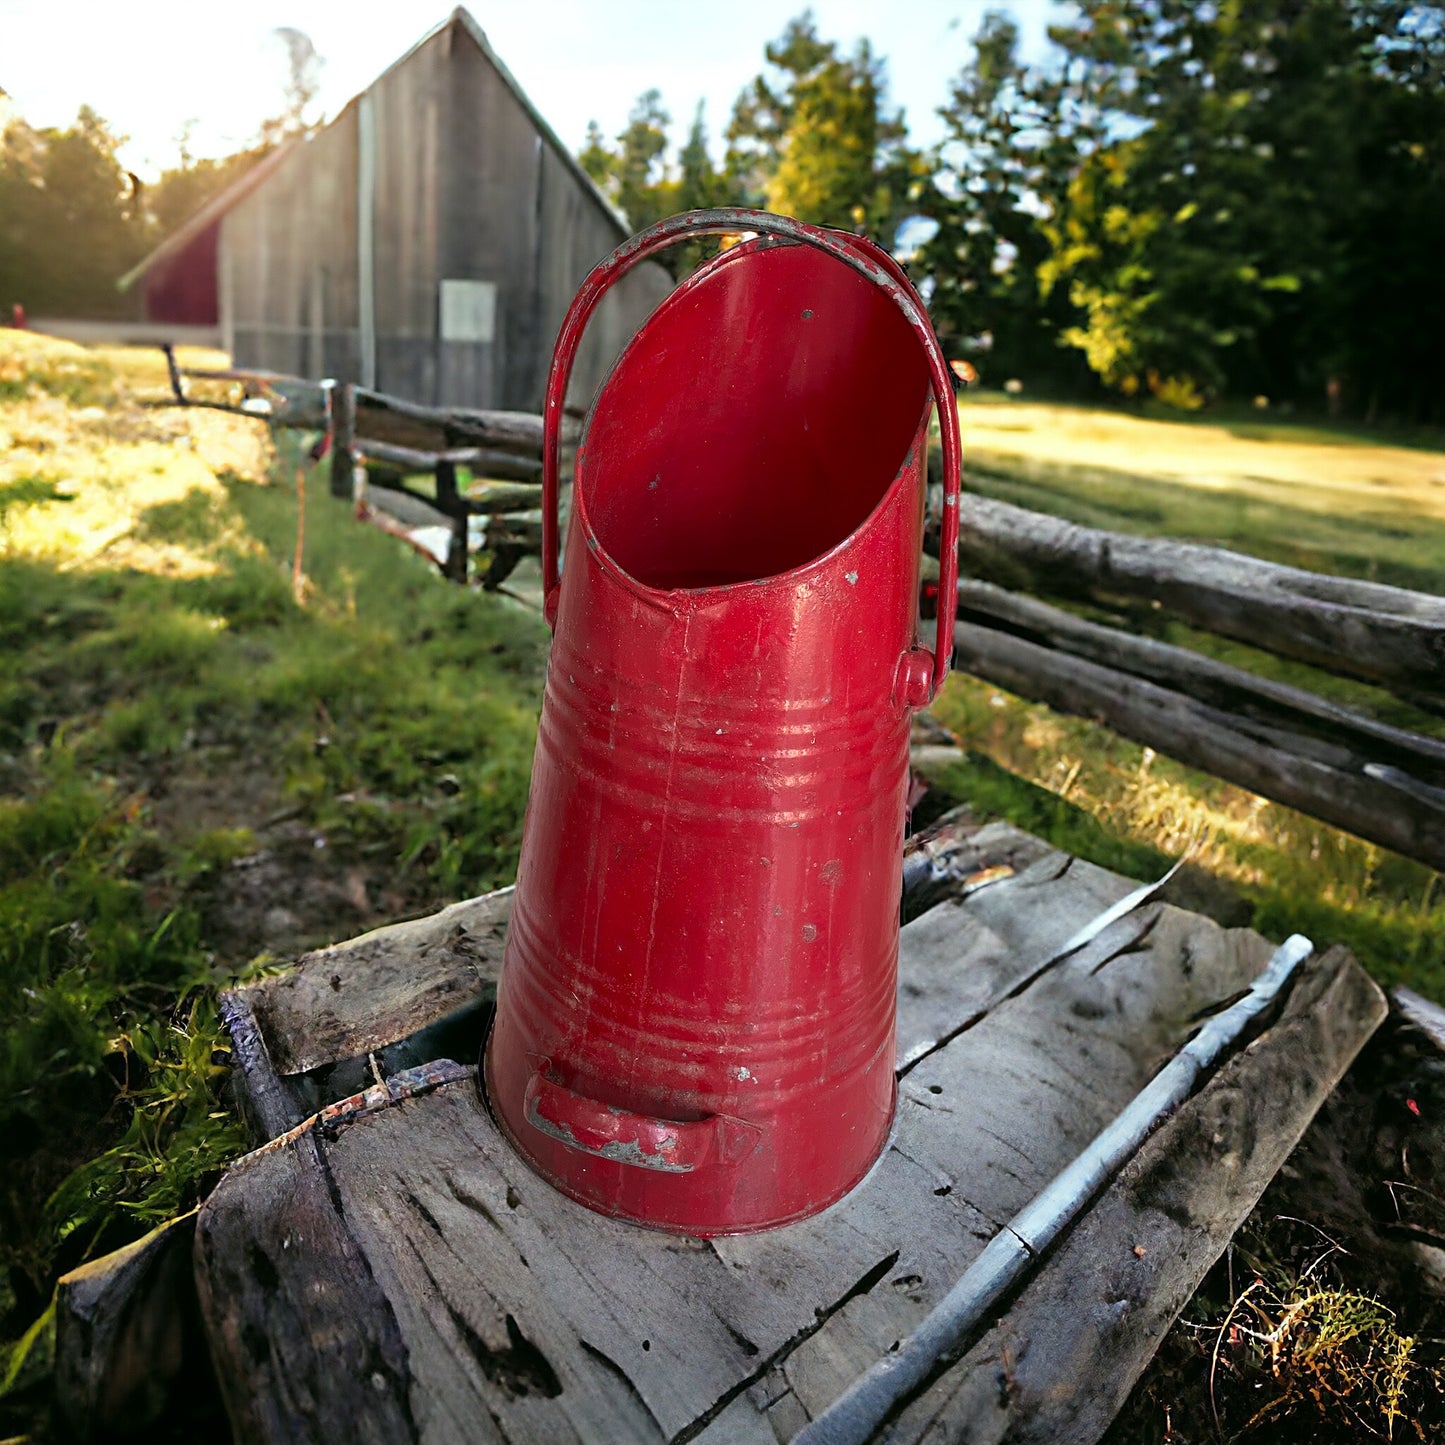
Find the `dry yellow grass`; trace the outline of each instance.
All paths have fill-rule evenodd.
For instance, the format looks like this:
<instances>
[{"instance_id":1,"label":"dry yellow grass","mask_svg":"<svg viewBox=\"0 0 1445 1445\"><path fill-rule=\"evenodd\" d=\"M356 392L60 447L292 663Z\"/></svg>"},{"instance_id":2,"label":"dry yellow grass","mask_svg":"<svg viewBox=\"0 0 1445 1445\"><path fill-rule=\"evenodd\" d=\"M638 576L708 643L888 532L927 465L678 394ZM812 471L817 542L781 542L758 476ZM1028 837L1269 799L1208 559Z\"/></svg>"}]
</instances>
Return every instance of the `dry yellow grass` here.
<instances>
[{"instance_id":1,"label":"dry yellow grass","mask_svg":"<svg viewBox=\"0 0 1445 1445\"><path fill-rule=\"evenodd\" d=\"M32 333L0 329L0 385L7 391L7 404L0 412L0 499L49 488L54 498L0 509L0 552L49 561L63 568L104 564L170 575L196 575L214 565L198 553L165 540L148 540L139 524L148 509L203 493L220 508L222 474L263 477L270 453L266 430L254 421L208 412L142 408L140 397L162 397L168 387L165 358L158 348L91 349ZM224 364L220 352L183 353L183 365Z\"/></svg>"},{"instance_id":2,"label":"dry yellow grass","mask_svg":"<svg viewBox=\"0 0 1445 1445\"><path fill-rule=\"evenodd\" d=\"M1396 513L1445 521L1445 453L1369 442L1348 435L1259 422L1232 424L1161 420L1072 406L1011 402L983 397L963 400L960 411L970 457L979 464L1007 467L1021 463L1115 471L1181 482L1204 491L1248 495L1333 516L1377 510L1385 500Z\"/></svg>"}]
</instances>

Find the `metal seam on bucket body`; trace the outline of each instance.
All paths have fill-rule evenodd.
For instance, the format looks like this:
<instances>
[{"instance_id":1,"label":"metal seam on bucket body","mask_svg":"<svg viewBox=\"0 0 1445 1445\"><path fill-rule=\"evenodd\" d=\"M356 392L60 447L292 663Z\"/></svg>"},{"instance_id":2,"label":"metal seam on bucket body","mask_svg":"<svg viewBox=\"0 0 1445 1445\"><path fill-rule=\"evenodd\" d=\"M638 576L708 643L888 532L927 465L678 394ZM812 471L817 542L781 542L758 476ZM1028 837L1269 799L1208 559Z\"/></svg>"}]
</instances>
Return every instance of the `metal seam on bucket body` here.
<instances>
[{"instance_id":1,"label":"metal seam on bucket body","mask_svg":"<svg viewBox=\"0 0 1445 1445\"><path fill-rule=\"evenodd\" d=\"M877 501L842 539L779 573L696 587L653 586L620 563L594 527L595 467L628 455L595 446L644 349L666 342L668 308L701 288L759 285L769 264L807 276L795 258L770 263L763 247L716 262L661 305L619 360L590 413L581 446L514 908L485 1073L501 1128L540 1174L589 1207L656 1227L703 1235L758 1230L817 1212L842 1195L870 1169L891 1127L899 885L908 753L908 709L893 698L895 664L914 644L928 410L923 371L906 443L877 485ZM660 1142L702 1137L714 1121L722 1139L757 1130L756 1148L697 1152L693 1168L675 1169Z\"/></svg>"}]
</instances>

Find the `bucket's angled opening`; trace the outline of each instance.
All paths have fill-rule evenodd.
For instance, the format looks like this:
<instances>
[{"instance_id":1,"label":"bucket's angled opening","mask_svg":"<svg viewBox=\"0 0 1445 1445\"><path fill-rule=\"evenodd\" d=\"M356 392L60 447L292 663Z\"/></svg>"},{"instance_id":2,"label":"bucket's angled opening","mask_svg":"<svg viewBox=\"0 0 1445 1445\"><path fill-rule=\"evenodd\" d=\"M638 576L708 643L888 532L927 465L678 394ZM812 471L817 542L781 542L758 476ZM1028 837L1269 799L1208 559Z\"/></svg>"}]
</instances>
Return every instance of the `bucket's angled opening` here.
<instances>
[{"instance_id":1,"label":"bucket's angled opening","mask_svg":"<svg viewBox=\"0 0 1445 1445\"><path fill-rule=\"evenodd\" d=\"M600 546L631 577L654 588L700 588L767 578L795 569L825 554L851 535L881 502L908 456L928 397L929 373L919 338L888 294L847 265L810 247L748 244L729 252L666 300L626 350L595 401L577 470L578 502Z\"/></svg>"}]
</instances>

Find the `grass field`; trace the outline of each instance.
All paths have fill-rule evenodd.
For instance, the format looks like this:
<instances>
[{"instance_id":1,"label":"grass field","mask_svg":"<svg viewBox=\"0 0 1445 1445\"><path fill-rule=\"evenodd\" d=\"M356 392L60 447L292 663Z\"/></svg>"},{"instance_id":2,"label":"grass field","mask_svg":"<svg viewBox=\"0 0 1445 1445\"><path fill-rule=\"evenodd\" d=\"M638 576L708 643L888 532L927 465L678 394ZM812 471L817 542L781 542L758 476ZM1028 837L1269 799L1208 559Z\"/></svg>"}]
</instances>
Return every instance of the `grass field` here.
<instances>
[{"instance_id":1,"label":"grass field","mask_svg":"<svg viewBox=\"0 0 1445 1445\"><path fill-rule=\"evenodd\" d=\"M970 481L984 493L1095 526L1213 542L1287 564L1434 591L1445 587L1445 450L1378 442L1354 433L1242 418L1228 425L1198 418L1171 421L1087 408L1026 403L986 394L963 399L960 409Z\"/></svg>"},{"instance_id":2,"label":"grass field","mask_svg":"<svg viewBox=\"0 0 1445 1445\"><path fill-rule=\"evenodd\" d=\"M44 1408L48 1303L56 1275L193 1203L243 1142L223 1094L229 1056L213 1010L216 988L309 947L509 881L515 867L547 637L538 615L498 597L455 589L395 540L354 524L317 475L308 479L303 589L293 593L297 454L275 455L256 421L140 405L167 389L159 352L99 352L0 330L0 1257L0 1439L34 1428ZM1349 941L1377 974L1445 998L1445 906L1428 871L1073 720L956 676L937 709L973 751L938 788L1085 856L1144 877L1185 849L1238 895L1233 906L1264 932ZM1445 456L1432 450L1265 423L1174 422L983 397L962 403L971 485L987 493L1104 526L1195 537L1306 565L1438 590L1445 575ZM1440 728L1386 697L1160 623L1161 634L1339 695L1398 720Z\"/></svg>"}]
</instances>

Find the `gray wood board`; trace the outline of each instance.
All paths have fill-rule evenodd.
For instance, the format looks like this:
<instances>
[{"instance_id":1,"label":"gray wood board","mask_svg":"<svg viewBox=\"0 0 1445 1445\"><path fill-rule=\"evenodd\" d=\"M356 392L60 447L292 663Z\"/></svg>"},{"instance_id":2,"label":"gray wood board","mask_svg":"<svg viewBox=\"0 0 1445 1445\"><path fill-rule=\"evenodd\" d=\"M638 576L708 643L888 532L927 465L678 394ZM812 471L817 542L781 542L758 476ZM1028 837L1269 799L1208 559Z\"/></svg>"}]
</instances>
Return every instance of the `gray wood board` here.
<instances>
[{"instance_id":1,"label":"gray wood board","mask_svg":"<svg viewBox=\"0 0 1445 1445\"><path fill-rule=\"evenodd\" d=\"M425 918L386 926L344 943L305 955L294 969L233 991L247 1000L263 1032L273 1066L280 1075L294 1075L354 1057L394 1042L495 991L513 891L509 888L450 906Z\"/></svg>"},{"instance_id":2,"label":"gray wood board","mask_svg":"<svg viewBox=\"0 0 1445 1445\"><path fill-rule=\"evenodd\" d=\"M1198 1014L1238 992L1269 957L1265 939L1162 906L1146 939L1136 926L1065 959L1018 988L1065 939L1132 885L1096 867L1049 859L1041 844L1035 868L935 909L903 931L900 1056L914 1060L901 1080L896 1130L878 1166L848 1198L812 1220L769 1233L705 1243L646 1231L589 1213L539 1181L501 1138L470 1081L260 1150L236 1166L205 1205L196 1253L215 1357L242 1440L343 1439L386 1406L398 1441L739 1440L768 1438L821 1407L934 1305L992 1234L1116 1114L1188 1032ZM298 1341L307 1278L332 1301ZM372 1391L358 1390L356 1361L378 1353L392 1364L371 1373ZM1313 1110L1289 1097L1290 1129L1301 1130ZM1246 1211L1258 1190L1244 1180L1230 1205ZM295 1201L317 1214L301 1242Z\"/></svg>"},{"instance_id":3,"label":"gray wood board","mask_svg":"<svg viewBox=\"0 0 1445 1445\"><path fill-rule=\"evenodd\" d=\"M196 1220L195 1210L161 1226L123 1248L81 1266L60 1278L56 1291L55 1399L72 1440L90 1440L141 1429L154 1422L182 1373L196 1368L199 1345L189 1258Z\"/></svg>"},{"instance_id":4,"label":"gray wood board","mask_svg":"<svg viewBox=\"0 0 1445 1445\"><path fill-rule=\"evenodd\" d=\"M961 1361L901 1415L880 1438L889 1445L993 1445L1006 1439L1019 1445L1089 1445L1104 1433L1162 1338L1302 1135L1308 1123L1387 1012L1385 998L1351 956L1339 948L1309 968L1295 986L1277 1022L1230 1061L1147 1141L998 1323Z\"/></svg>"}]
</instances>

